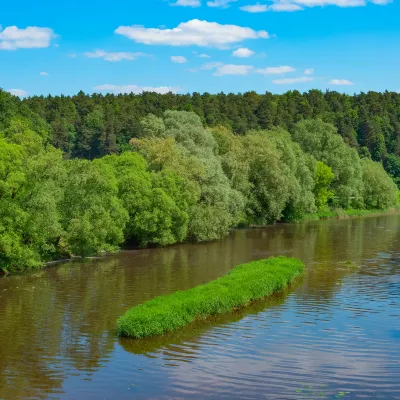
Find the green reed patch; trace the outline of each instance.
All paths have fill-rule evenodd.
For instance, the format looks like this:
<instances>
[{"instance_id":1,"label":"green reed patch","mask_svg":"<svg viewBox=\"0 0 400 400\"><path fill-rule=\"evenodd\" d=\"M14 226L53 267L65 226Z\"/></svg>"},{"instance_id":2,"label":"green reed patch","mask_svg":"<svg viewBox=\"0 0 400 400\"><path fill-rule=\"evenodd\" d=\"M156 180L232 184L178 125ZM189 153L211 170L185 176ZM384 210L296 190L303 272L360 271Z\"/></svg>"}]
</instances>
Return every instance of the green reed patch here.
<instances>
[{"instance_id":1,"label":"green reed patch","mask_svg":"<svg viewBox=\"0 0 400 400\"><path fill-rule=\"evenodd\" d=\"M217 314L228 312L235 308L243 306L252 301L269 296L284 289L304 271L304 265L300 260L292 258L278 257L255 261L237 266L225 276L213 281L186 291L179 291L167 296L157 297L141 305L131 308L117 321L117 332L120 337L141 338L154 335L159 335L185 326L197 319Z\"/></svg>"}]
</instances>

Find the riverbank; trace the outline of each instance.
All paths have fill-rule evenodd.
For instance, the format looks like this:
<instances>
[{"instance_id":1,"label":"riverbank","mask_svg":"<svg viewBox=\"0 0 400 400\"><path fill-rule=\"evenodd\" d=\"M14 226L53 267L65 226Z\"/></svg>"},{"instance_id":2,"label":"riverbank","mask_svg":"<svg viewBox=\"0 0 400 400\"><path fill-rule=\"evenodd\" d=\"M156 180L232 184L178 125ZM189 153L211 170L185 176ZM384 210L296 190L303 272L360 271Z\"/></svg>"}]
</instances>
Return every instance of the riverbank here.
<instances>
[{"instance_id":1,"label":"riverbank","mask_svg":"<svg viewBox=\"0 0 400 400\"><path fill-rule=\"evenodd\" d=\"M359 217L378 216L382 215L399 214L400 212L400 206L396 207L398 208L365 210L359 209L333 209L322 211L312 214L307 214L302 218L296 221L291 221L288 223L300 223L304 221L314 221L330 219L343 219ZM37 271L44 268L48 268L66 262L77 260L84 260L99 259L118 253L121 249L113 253L107 253L94 257L88 257L72 256L69 258L65 258L57 260L52 260L44 263L41 267L33 269L19 271L7 271L0 269L0 278L9 275L24 274ZM244 225L235 229L264 228L274 224L260 225L252 224L250 225ZM130 247L124 248L130 250L139 250L144 249L138 246ZM175 243L174 245L184 244L190 242L182 242L180 243ZM150 246L145 247L149 248ZM223 239L221 238L217 240Z\"/></svg>"},{"instance_id":2,"label":"riverbank","mask_svg":"<svg viewBox=\"0 0 400 400\"><path fill-rule=\"evenodd\" d=\"M342 219L356 217L377 216L381 215L396 214L400 213L400 206L399 208L381 209L363 210L365 209L331 209L322 211L312 214L307 214L300 220L298 222L310 220L319 220L335 218Z\"/></svg>"},{"instance_id":3,"label":"riverbank","mask_svg":"<svg viewBox=\"0 0 400 400\"><path fill-rule=\"evenodd\" d=\"M117 322L117 334L122 337L139 338L163 334L188 325L197 319L201 319L211 315L221 314L246 305L251 302L271 295L284 289L304 271L304 265L300 260L293 258L278 257L255 261L245 264L239 265L226 275L216 280L185 291L179 291L167 296L160 296L127 311Z\"/></svg>"}]
</instances>

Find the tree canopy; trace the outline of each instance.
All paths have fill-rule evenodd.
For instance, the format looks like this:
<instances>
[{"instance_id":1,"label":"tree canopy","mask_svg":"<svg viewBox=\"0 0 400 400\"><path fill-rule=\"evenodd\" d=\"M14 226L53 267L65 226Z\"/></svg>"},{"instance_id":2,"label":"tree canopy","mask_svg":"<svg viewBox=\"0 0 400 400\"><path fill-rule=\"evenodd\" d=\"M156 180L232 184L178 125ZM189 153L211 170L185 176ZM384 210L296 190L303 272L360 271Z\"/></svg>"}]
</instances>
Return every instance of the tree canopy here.
<instances>
[{"instance_id":1,"label":"tree canopy","mask_svg":"<svg viewBox=\"0 0 400 400\"><path fill-rule=\"evenodd\" d=\"M394 119L382 117L374 122L375 137L363 136L361 149L357 147L356 125L350 130L346 123L357 119L349 97L338 97L331 93L311 92L307 94L293 93L278 97L267 94L263 97L252 93L241 95L165 96L154 94L89 97L81 93L73 97L32 98L22 101L0 90L0 271L15 271L39 267L45 262L67 256L95 256L115 251L125 242L141 245L168 245L189 240L202 241L220 239L236 226L294 220L328 207L385 209L396 205L398 190L391 176L398 177L400 161L394 150L397 133L389 128L396 126ZM347 113L339 127L327 121L333 117L329 106ZM302 118L291 115L297 104L303 111ZM225 101L224 113L214 114ZM391 104L397 101L396 95L385 99ZM366 114L361 112L363 124L367 130ZM389 131L393 141L385 143Z\"/></svg>"}]
</instances>

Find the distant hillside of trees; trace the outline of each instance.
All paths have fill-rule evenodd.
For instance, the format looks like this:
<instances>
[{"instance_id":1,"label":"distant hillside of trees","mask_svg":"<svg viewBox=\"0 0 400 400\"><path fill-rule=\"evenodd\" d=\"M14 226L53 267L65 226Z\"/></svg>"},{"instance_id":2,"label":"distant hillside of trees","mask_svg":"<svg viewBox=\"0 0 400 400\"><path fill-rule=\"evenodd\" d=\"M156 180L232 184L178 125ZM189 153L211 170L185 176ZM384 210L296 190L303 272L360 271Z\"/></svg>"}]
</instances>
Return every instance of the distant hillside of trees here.
<instances>
[{"instance_id":1,"label":"distant hillside of trees","mask_svg":"<svg viewBox=\"0 0 400 400\"><path fill-rule=\"evenodd\" d=\"M204 125L210 127L223 126L242 136L248 130L271 129L279 126L291 132L297 122L307 119L318 119L333 124L346 143L357 150L362 155L384 163L386 170L397 179L400 175L400 94L393 92L372 92L348 95L332 91L324 92L317 90L301 93L295 90L281 95L275 95L271 93L259 94L252 92L241 94L198 94L160 94L149 92L137 95L132 94L108 95L99 94L87 95L81 92L72 97L64 96L33 97L23 100L24 104L50 124L53 145L72 157L79 157L91 159L120 151L125 148L131 138L140 137L141 133L140 120L150 113L160 118L166 110L192 111L199 115Z\"/></svg>"}]
</instances>

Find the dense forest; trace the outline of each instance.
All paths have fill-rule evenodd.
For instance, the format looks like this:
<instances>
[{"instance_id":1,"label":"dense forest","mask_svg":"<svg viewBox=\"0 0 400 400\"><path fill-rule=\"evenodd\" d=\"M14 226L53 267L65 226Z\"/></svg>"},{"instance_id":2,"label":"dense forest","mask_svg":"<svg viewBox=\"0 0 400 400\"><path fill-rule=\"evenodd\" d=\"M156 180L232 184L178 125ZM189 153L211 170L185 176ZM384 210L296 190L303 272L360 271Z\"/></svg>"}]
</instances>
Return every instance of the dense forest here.
<instances>
[{"instance_id":1,"label":"dense forest","mask_svg":"<svg viewBox=\"0 0 400 400\"><path fill-rule=\"evenodd\" d=\"M398 189L384 168L395 178L399 177L400 163L397 152L400 148L400 96L395 93L370 93L351 97L334 92L291 92L281 95L247 93L243 95L184 95L145 93L141 95L86 95L81 93L73 97L35 97L21 100L0 90L0 269L7 272L39 267L46 261L72 255L91 256L114 251L123 243L167 245L188 240L203 241L221 238L235 226L301 219L305 215L329 208L384 209L396 205Z\"/></svg>"},{"instance_id":2,"label":"dense forest","mask_svg":"<svg viewBox=\"0 0 400 400\"><path fill-rule=\"evenodd\" d=\"M160 118L166 110L191 111L199 115L204 125L209 127L224 126L241 136L249 130L265 130L279 127L292 132L296 123L306 119L320 119L325 122L333 124L345 141L362 155L384 163L385 169L397 180L400 176L400 98L400 94L393 92L378 93L374 92L362 93L351 96L332 91L322 92L317 89L306 92L290 91L281 95L275 95L268 93L262 95L252 92L241 94L202 94L196 93L183 95L170 93L164 95L150 92L139 94L103 95L99 94L87 95L81 92L71 97L62 96L34 97L24 100L28 107L51 125L52 144L71 156L91 159L123 150L131 138L141 137L141 119L150 113Z\"/></svg>"}]
</instances>

